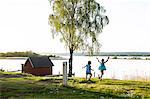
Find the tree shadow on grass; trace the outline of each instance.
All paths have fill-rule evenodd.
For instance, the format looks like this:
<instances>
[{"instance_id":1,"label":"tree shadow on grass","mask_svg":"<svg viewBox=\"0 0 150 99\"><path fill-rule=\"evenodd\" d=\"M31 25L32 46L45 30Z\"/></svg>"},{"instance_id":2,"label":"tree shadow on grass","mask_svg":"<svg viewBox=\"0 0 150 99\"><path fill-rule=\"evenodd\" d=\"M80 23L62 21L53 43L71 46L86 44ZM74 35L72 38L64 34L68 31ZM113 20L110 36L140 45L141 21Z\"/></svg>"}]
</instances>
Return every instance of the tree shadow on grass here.
<instances>
[{"instance_id":1,"label":"tree shadow on grass","mask_svg":"<svg viewBox=\"0 0 150 99\"><path fill-rule=\"evenodd\" d=\"M57 84L55 83L62 83L62 79L42 79L38 81L42 82L53 83Z\"/></svg>"},{"instance_id":2,"label":"tree shadow on grass","mask_svg":"<svg viewBox=\"0 0 150 99\"><path fill-rule=\"evenodd\" d=\"M96 82L97 81L89 80L81 80L83 81L79 81L79 83L84 83L91 84L95 84Z\"/></svg>"}]
</instances>

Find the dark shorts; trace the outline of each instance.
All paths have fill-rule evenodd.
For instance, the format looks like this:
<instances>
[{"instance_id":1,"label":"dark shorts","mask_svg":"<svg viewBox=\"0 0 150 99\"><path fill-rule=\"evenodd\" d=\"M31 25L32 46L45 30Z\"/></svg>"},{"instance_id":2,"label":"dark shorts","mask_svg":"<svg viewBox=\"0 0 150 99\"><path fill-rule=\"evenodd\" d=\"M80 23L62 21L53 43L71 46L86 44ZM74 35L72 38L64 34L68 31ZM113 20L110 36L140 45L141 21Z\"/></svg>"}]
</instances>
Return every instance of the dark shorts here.
<instances>
[{"instance_id":1,"label":"dark shorts","mask_svg":"<svg viewBox=\"0 0 150 99\"><path fill-rule=\"evenodd\" d=\"M88 74L92 75L92 73L88 72L85 73Z\"/></svg>"}]
</instances>

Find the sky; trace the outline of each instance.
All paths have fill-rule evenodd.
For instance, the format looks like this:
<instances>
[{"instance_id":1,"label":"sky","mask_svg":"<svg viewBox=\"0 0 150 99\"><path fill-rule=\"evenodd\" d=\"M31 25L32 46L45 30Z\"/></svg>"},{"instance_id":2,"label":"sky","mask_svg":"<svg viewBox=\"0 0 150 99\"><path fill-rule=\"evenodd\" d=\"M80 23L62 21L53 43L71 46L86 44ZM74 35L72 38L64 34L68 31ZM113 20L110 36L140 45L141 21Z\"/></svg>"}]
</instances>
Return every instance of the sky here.
<instances>
[{"instance_id":1,"label":"sky","mask_svg":"<svg viewBox=\"0 0 150 99\"><path fill-rule=\"evenodd\" d=\"M38 52L59 53L66 52L68 51L64 48L64 44L60 43L60 42L57 36L55 39L52 38L50 30L50 26L48 24L48 17L52 10L51 11L50 5L48 0L0 0L0 52L17 51L31 51ZM106 10L106 15L108 15L110 21L109 25L105 26L103 32L99 35L99 40L102 45L101 50L99 51L106 52L150 52L150 0L98 0L96 1L103 5Z\"/></svg>"}]
</instances>

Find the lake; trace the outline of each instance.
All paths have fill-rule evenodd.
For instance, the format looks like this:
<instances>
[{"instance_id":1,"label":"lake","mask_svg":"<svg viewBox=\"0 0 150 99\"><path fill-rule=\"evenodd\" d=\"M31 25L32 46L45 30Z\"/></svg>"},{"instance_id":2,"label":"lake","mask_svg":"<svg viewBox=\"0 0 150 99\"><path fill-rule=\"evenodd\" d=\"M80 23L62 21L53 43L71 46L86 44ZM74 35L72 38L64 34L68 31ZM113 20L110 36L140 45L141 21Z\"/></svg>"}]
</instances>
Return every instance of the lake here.
<instances>
[{"instance_id":1,"label":"lake","mask_svg":"<svg viewBox=\"0 0 150 99\"><path fill-rule=\"evenodd\" d=\"M150 60L137 60L119 59L111 59L105 64L107 69L105 72L104 77L104 78L117 79L132 79L136 80L138 79L142 79L147 80L145 79L150 79ZM99 75L100 73L98 70L99 63L97 62L96 57L98 57L100 61L103 57L106 61L107 57L103 56L91 56L93 57L85 56L74 56L73 59L73 73L75 73L75 77L85 77L85 68L83 69L82 67L86 65L89 60L92 62L91 66L93 67L91 68L95 70L91 72L93 73L93 77L95 73L95 77L98 77L98 73ZM24 64L26 60L27 59L0 59L0 69L3 69L7 71L12 71L21 70L21 64ZM62 63L68 60L52 60L55 66L53 68L53 74L62 74ZM63 56L64 58L68 58L70 56ZM125 58L130 58L128 57L127 57Z\"/></svg>"}]
</instances>

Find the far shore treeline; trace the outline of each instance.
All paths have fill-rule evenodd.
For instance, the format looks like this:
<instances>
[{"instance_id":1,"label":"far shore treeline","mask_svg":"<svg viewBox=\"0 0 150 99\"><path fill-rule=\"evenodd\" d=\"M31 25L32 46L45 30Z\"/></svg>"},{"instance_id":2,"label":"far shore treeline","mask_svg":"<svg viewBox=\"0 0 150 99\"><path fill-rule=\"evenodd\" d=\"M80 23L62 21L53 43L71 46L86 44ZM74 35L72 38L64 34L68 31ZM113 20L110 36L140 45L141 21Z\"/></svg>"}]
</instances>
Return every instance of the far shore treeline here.
<instances>
[{"instance_id":1,"label":"far shore treeline","mask_svg":"<svg viewBox=\"0 0 150 99\"><path fill-rule=\"evenodd\" d=\"M95 53L91 56L150 56L150 52L101 52L99 53ZM0 57L38 57L43 55L36 53L32 51L27 51L23 52L4 52L6 53L0 52ZM57 56L55 55L67 56L70 54L68 53L57 53L50 55L52 54L48 53L45 55L43 56L55 57ZM88 53L74 53L75 56L89 56Z\"/></svg>"},{"instance_id":2,"label":"far shore treeline","mask_svg":"<svg viewBox=\"0 0 150 99\"><path fill-rule=\"evenodd\" d=\"M0 53L0 57L38 57L38 56L43 56L43 55L41 55L31 51L25 51L25 52L6 52L6 53ZM55 55L47 55L51 57L55 57ZM44 55L44 56L46 56Z\"/></svg>"},{"instance_id":3,"label":"far shore treeline","mask_svg":"<svg viewBox=\"0 0 150 99\"><path fill-rule=\"evenodd\" d=\"M83 52L85 53L74 53L74 56L150 56L150 52L93 52L93 55L89 55L88 52ZM55 53L58 55L68 56L70 54L68 53Z\"/></svg>"},{"instance_id":4,"label":"far shore treeline","mask_svg":"<svg viewBox=\"0 0 150 99\"><path fill-rule=\"evenodd\" d=\"M103 52L95 54L96 57L96 55L105 56L150 56L150 52Z\"/></svg>"}]
</instances>

